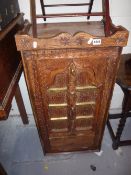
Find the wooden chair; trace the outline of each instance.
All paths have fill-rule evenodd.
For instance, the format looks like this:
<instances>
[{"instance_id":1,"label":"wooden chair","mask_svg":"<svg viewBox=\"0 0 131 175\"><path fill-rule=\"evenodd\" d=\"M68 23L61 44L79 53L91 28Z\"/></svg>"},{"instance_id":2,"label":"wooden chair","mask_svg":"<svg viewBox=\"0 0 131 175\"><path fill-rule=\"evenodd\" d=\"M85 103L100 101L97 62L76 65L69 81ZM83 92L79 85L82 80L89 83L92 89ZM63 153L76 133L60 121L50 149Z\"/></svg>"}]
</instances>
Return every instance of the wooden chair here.
<instances>
[{"instance_id":1,"label":"wooden chair","mask_svg":"<svg viewBox=\"0 0 131 175\"><path fill-rule=\"evenodd\" d=\"M66 17L76 17L87 16L87 19L90 19L90 16L103 16L103 20L105 28L105 36L109 36L110 34L110 21L109 4L109 0L102 0L103 11L101 12L92 12L92 8L94 1L95 0L90 0L90 2L88 3L84 3L68 4L54 4L48 5L44 3L44 0L40 0L40 2L42 10L42 14L36 14L36 5L35 0L30 0L31 8L31 13L33 29L33 37L37 37L37 28L36 24L37 22L37 18L43 18L45 22L47 18L51 18ZM80 6L88 6L88 12L86 13L67 13L51 14L46 14L45 12L45 8L50 7L64 7L62 6L66 7L75 6L75 7Z\"/></svg>"}]
</instances>

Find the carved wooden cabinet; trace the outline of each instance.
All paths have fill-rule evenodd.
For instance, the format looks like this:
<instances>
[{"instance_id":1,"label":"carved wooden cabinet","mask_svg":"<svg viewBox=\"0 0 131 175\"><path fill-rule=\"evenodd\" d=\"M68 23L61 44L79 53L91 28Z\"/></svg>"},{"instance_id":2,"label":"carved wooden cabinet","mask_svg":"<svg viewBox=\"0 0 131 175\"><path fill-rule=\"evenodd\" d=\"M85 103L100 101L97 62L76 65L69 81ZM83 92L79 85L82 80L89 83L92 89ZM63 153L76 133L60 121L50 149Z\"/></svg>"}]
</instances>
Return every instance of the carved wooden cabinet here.
<instances>
[{"instance_id":1,"label":"carved wooden cabinet","mask_svg":"<svg viewBox=\"0 0 131 175\"><path fill-rule=\"evenodd\" d=\"M80 23L75 23L49 24L38 25L38 37L33 39L31 32L31 27L27 24L24 31L23 31L16 36L17 49L21 51L26 79L30 95L36 122L43 147L44 153L59 152L66 152L84 150L98 150L100 147L107 115L116 75L117 70L122 47L126 45L128 36L128 31L122 27L113 29L114 33L109 37L104 37L104 33L103 24L100 22L94 22L86 23L82 22ZM93 42L96 38L101 40L101 44L94 44ZM79 27L83 32L77 32ZM41 29L45 26L44 30Z\"/></svg>"}]
</instances>

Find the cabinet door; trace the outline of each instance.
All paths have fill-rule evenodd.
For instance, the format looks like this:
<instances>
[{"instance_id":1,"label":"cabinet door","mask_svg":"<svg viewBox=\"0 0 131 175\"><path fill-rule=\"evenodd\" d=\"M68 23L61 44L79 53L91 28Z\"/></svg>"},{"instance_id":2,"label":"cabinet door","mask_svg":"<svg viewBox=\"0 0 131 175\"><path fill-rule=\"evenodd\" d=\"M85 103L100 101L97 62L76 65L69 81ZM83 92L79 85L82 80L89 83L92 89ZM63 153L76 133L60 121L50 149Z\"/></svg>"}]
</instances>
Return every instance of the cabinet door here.
<instances>
[{"instance_id":1,"label":"cabinet door","mask_svg":"<svg viewBox=\"0 0 131 175\"><path fill-rule=\"evenodd\" d=\"M101 101L103 93L103 84L106 74L106 64L107 60L106 57L92 57L92 53L87 55L87 50L85 53L76 51L74 54L66 54L66 50L62 57L60 53L60 55L55 56L55 52L60 52L58 51L51 52L52 58L49 54L41 53L37 54L37 58L34 62L34 68L37 74L37 78L34 78L38 80L37 91L39 85L39 89L41 97L38 101L42 103L43 117L45 121L47 135L46 138L48 137L48 150L45 152L54 152L67 151L84 150L91 149L95 148L95 141L99 127L101 106ZM40 107L36 107L36 111L40 111ZM37 119L42 117L42 115L37 115ZM38 127L42 125L42 121ZM101 67L101 64L105 65ZM100 67L102 68L99 70Z\"/></svg>"}]
</instances>

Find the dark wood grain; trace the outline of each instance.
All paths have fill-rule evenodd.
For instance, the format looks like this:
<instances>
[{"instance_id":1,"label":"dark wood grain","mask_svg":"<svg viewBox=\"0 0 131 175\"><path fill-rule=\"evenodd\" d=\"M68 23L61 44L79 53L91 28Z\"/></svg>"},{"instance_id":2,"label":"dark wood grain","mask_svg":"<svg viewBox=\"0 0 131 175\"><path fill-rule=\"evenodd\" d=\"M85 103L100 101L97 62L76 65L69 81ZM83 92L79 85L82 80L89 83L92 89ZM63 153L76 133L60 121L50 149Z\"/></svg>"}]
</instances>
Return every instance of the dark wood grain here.
<instances>
[{"instance_id":1,"label":"dark wood grain","mask_svg":"<svg viewBox=\"0 0 131 175\"><path fill-rule=\"evenodd\" d=\"M111 22L110 15L109 4L109 0L103 0L102 3L103 7L103 11L105 15L103 17L105 32L105 36L107 36L105 37L110 36L111 32Z\"/></svg>"},{"instance_id":2,"label":"dark wood grain","mask_svg":"<svg viewBox=\"0 0 131 175\"><path fill-rule=\"evenodd\" d=\"M36 15L36 18L48 18L63 17L72 17L87 16L105 16L105 13L101 12L94 12L92 13L68 13L54 14L47 14L43 16L44 15Z\"/></svg>"},{"instance_id":3,"label":"dark wood grain","mask_svg":"<svg viewBox=\"0 0 131 175\"><path fill-rule=\"evenodd\" d=\"M15 93L15 97L16 101L20 114L21 118L23 122L23 124L28 124L29 123L27 114L25 108L23 100L21 93L21 91L19 85L17 85L16 92Z\"/></svg>"},{"instance_id":4,"label":"dark wood grain","mask_svg":"<svg viewBox=\"0 0 131 175\"><path fill-rule=\"evenodd\" d=\"M37 36L37 32L36 23L37 23L36 18L36 9L35 0L30 0L30 6L31 20L33 28L33 36L36 37Z\"/></svg>"},{"instance_id":5,"label":"dark wood grain","mask_svg":"<svg viewBox=\"0 0 131 175\"><path fill-rule=\"evenodd\" d=\"M0 78L1 76L0 85L0 120L7 119L10 111L11 107L12 100L16 92L17 100L17 102L21 116L22 119L24 124L26 123L27 125L28 121L28 120L26 112L24 106L20 106L23 104L22 96L21 98L20 94L21 93L15 90L18 90L18 82L19 80L23 69L21 59L20 53L18 52L16 47L14 35L18 32L18 30L22 29L24 24L23 19L23 14L18 14L18 16L11 21L0 33Z\"/></svg>"},{"instance_id":6,"label":"dark wood grain","mask_svg":"<svg viewBox=\"0 0 131 175\"><path fill-rule=\"evenodd\" d=\"M70 17L80 17L87 16L87 19L90 19L90 16L102 16L103 18L104 24L103 22L105 29L105 36L109 36L111 33L111 24L109 8L109 0L102 0L102 4L103 8L101 9L104 11L98 12L92 12L92 8L94 0L90 0L90 2L88 3L80 3L68 4L70 3L64 4L45 4L44 0L40 0L41 7L42 11L42 14L36 14L36 5L35 0L30 0L30 8L31 14L32 28L33 37L37 38L37 29L36 25L37 21L37 18L43 18L45 22L47 18L53 18ZM45 7L59 7L63 6L68 7L75 6L73 7L82 6L86 6L84 5L89 6L88 11L89 12L84 12L78 13L80 12L72 13L57 13L49 14L45 13Z\"/></svg>"},{"instance_id":7,"label":"dark wood grain","mask_svg":"<svg viewBox=\"0 0 131 175\"><path fill-rule=\"evenodd\" d=\"M43 6L46 7L55 7L68 6L87 6L91 4L89 3L79 3L75 4L55 4L47 5L47 4Z\"/></svg>"},{"instance_id":8,"label":"dark wood grain","mask_svg":"<svg viewBox=\"0 0 131 175\"><path fill-rule=\"evenodd\" d=\"M8 114L10 110L12 99L14 95L16 87L22 71L22 67L20 53L18 52L17 51L14 36L18 30L19 30L22 28L23 24L22 20L23 14L20 14L3 30L0 33L0 74L1 78L0 85L0 118L7 118Z\"/></svg>"},{"instance_id":9,"label":"dark wood grain","mask_svg":"<svg viewBox=\"0 0 131 175\"><path fill-rule=\"evenodd\" d=\"M90 0L88 11L88 13L91 13L94 1L95 0ZM87 18L89 21L90 17L90 16L88 16Z\"/></svg>"},{"instance_id":10,"label":"dark wood grain","mask_svg":"<svg viewBox=\"0 0 131 175\"><path fill-rule=\"evenodd\" d=\"M45 7L44 0L40 0L42 12L43 15L45 15ZM46 21L46 18L44 18L44 21Z\"/></svg>"},{"instance_id":11,"label":"dark wood grain","mask_svg":"<svg viewBox=\"0 0 131 175\"><path fill-rule=\"evenodd\" d=\"M61 33L65 33L63 32L70 34L70 35L74 35L79 32L83 32L87 33L91 35L98 36L98 37L101 36L105 36L103 25L103 23L99 21L95 22L72 22L64 23L64 22L60 24L61 23L51 23L41 24L37 24L37 37L40 38L47 38L56 36ZM32 28L30 28L29 34L32 36ZM81 39L82 41L82 38Z\"/></svg>"}]
</instances>

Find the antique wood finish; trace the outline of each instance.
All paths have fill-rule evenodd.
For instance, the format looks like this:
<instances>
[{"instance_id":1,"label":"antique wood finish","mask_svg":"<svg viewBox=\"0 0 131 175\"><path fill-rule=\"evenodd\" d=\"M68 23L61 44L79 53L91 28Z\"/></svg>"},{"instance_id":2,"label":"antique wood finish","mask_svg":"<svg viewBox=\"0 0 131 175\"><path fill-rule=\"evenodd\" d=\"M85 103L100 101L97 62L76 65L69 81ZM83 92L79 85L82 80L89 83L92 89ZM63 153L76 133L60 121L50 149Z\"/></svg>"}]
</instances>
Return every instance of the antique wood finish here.
<instances>
[{"instance_id":1,"label":"antique wood finish","mask_svg":"<svg viewBox=\"0 0 131 175\"><path fill-rule=\"evenodd\" d=\"M108 119L107 124L111 137L113 141L113 149L118 149L119 146L122 146L131 145L131 140L123 140L121 141L122 132L123 132L126 122L127 118L130 117L131 117L131 83L131 54L124 54L126 55L122 55L119 69L118 71L116 83L120 86L124 94L123 102L122 107L122 113L120 114L110 114ZM109 120L112 119L117 119L115 118L120 118L118 126L116 133L114 133L110 122Z\"/></svg>"},{"instance_id":2,"label":"antique wood finish","mask_svg":"<svg viewBox=\"0 0 131 175\"><path fill-rule=\"evenodd\" d=\"M36 19L36 7L35 0L30 0L30 5L31 3L30 8L31 18L33 30L33 36L36 37L37 36L37 32L36 23L37 22ZM46 19L45 17L44 19Z\"/></svg>"},{"instance_id":3,"label":"antique wood finish","mask_svg":"<svg viewBox=\"0 0 131 175\"><path fill-rule=\"evenodd\" d=\"M92 8L94 0L90 0L90 2L86 3L77 3L73 4L75 3L71 4L72 3L68 4L70 3L66 4L61 3L63 4L46 4L45 5L44 0L40 0L41 7L42 11L42 16L43 14L44 21L46 21L46 18L53 16L52 17L54 16L55 18L55 14L50 15L46 15L45 12L45 7L71 7L71 6L75 7L79 6L77 7L84 6L88 6L88 13L85 13L86 14L84 15L84 13L80 13L82 14L80 15L79 13L74 14L77 16L80 16L78 15L83 16L88 16L87 17L87 19L90 19ZM59 16L57 17L64 16L59 13L57 16ZM69 16L70 15L74 16L73 13L69 14L65 13ZM99 16L99 13L96 12L95 14L97 15L98 14ZM34 11L35 13L35 9L33 9Z\"/></svg>"},{"instance_id":4,"label":"antique wood finish","mask_svg":"<svg viewBox=\"0 0 131 175\"><path fill-rule=\"evenodd\" d=\"M98 150L100 147L109 106L114 84L122 47L127 45L128 31L122 27L114 29L115 33L109 37L104 37L104 26L99 22L95 22L86 23L81 22L77 23L72 23L72 27L70 23L54 24L38 25L38 38L32 38L31 29L27 24L23 31L16 35L16 40L17 48L21 51L25 74L31 100L36 122L43 147L44 153L64 152L86 150ZM98 38L101 39L101 44L94 46L92 42L90 44L89 40Z\"/></svg>"},{"instance_id":5,"label":"antique wood finish","mask_svg":"<svg viewBox=\"0 0 131 175\"><path fill-rule=\"evenodd\" d=\"M41 7L42 11L42 14L36 14L36 0L30 0L30 4L31 18L32 23L33 37L37 38L37 28L36 26L38 17L39 18L43 18L45 22L46 20L46 18L51 18L68 17L81 17L86 16L88 20L89 18L90 20L90 16L102 16L103 18L104 25L105 29L105 36L110 36L111 34L111 27L110 22L111 24L109 9L109 0L101 0L102 4L102 12L92 12L92 8L94 0L90 0L90 2L88 3L82 3L64 4L49 4L49 5L44 3L44 0L40 0ZM73 7L82 6L88 6L88 12L81 13L75 12L77 13L60 13L46 14L45 11L45 7L60 7L62 6L68 7L71 6L75 6Z\"/></svg>"},{"instance_id":6,"label":"antique wood finish","mask_svg":"<svg viewBox=\"0 0 131 175\"><path fill-rule=\"evenodd\" d=\"M19 85L17 85L16 92L15 93L15 97L16 101L20 114L21 118L23 122L23 124L28 124L29 123L27 114L25 108L23 100L21 93L21 91Z\"/></svg>"},{"instance_id":7,"label":"antique wood finish","mask_svg":"<svg viewBox=\"0 0 131 175\"><path fill-rule=\"evenodd\" d=\"M89 8L88 9L88 13L91 13L93 4L94 2L94 0L90 0ZM89 21L90 17L90 16L88 16L87 18Z\"/></svg>"},{"instance_id":8,"label":"antique wood finish","mask_svg":"<svg viewBox=\"0 0 131 175\"><path fill-rule=\"evenodd\" d=\"M110 15L109 6L109 1L107 0L103 0L102 3L103 11L105 15L103 17L103 21L105 25L104 24L105 32L105 36L110 36L111 32L111 25L110 27L111 23Z\"/></svg>"},{"instance_id":9,"label":"antique wood finish","mask_svg":"<svg viewBox=\"0 0 131 175\"><path fill-rule=\"evenodd\" d=\"M18 32L18 30L22 29L23 25L23 14L18 14L16 18L15 18L1 31L0 32L0 74L1 78L0 81L0 120L7 119L11 106L12 99L14 96L16 91L16 96L18 107L20 111L23 122L23 123L27 124L27 115L24 109L23 111L21 105L23 103L23 99L22 99L20 91L18 93L18 82L20 78L22 71L22 66L21 57L19 52L17 52L14 35ZM26 117L26 121L25 119Z\"/></svg>"}]
</instances>

